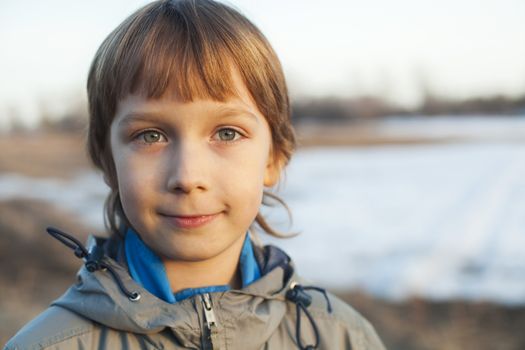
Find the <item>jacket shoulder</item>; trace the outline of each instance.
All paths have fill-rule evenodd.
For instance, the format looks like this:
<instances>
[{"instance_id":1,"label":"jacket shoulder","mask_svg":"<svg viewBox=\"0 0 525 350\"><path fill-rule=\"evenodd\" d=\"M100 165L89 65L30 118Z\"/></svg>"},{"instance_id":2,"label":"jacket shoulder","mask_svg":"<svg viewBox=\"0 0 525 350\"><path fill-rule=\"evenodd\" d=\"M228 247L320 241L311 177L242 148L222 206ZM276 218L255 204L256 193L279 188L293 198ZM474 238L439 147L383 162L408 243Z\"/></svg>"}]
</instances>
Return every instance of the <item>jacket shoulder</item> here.
<instances>
[{"instance_id":1,"label":"jacket shoulder","mask_svg":"<svg viewBox=\"0 0 525 350\"><path fill-rule=\"evenodd\" d=\"M329 293L329 297L331 301L333 310L334 318L340 322L342 326L349 335L355 338L351 341L359 345L354 347L356 349L385 349L384 345L380 339L375 329L367 319L351 306L333 294Z\"/></svg>"},{"instance_id":2,"label":"jacket shoulder","mask_svg":"<svg viewBox=\"0 0 525 350\"><path fill-rule=\"evenodd\" d=\"M327 301L321 292L309 291L309 293L312 297L312 303L307 309L313 317L319 330L321 338L321 348L365 350L384 350L385 348L376 331L369 321L350 305L331 293L327 292L331 308L329 312Z\"/></svg>"},{"instance_id":3,"label":"jacket shoulder","mask_svg":"<svg viewBox=\"0 0 525 350\"><path fill-rule=\"evenodd\" d=\"M78 337L84 334L92 332L95 327L93 322L59 306L51 306L38 316L27 324L12 338L8 342L5 346L4 350L27 349L44 349L51 346L56 345L66 340Z\"/></svg>"}]
</instances>

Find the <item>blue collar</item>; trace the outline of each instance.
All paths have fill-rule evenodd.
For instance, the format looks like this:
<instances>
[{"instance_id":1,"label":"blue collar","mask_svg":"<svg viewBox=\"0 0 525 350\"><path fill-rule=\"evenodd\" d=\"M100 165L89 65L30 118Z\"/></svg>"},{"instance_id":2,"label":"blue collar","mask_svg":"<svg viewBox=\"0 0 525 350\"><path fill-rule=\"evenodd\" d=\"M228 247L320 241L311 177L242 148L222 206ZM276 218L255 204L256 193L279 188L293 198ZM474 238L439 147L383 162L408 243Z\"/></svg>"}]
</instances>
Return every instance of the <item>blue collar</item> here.
<instances>
[{"instance_id":1,"label":"blue collar","mask_svg":"<svg viewBox=\"0 0 525 350\"><path fill-rule=\"evenodd\" d=\"M183 290L175 294L171 290L165 268L160 258L145 244L134 230L129 228L125 236L125 251L126 259L131 277L138 283L151 293L163 300L169 303L175 303L197 294L226 291L230 289L230 285L222 285L197 288L191 288ZM260 268L256 261L251 242L248 234L246 234L239 261L242 283L243 288L259 279L261 276Z\"/></svg>"}]
</instances>

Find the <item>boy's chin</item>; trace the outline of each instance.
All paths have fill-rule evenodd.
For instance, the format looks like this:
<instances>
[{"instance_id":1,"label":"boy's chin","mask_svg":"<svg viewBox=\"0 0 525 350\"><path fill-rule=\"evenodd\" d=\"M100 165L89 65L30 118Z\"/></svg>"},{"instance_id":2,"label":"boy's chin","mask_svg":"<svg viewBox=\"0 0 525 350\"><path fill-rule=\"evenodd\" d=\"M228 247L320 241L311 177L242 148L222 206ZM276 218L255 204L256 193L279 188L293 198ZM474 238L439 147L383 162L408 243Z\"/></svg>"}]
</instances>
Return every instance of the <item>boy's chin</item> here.
<instances>
[{"instance_id":1,"label":"boy's chin","mask_svg":"<svg viewBox=\"0 0 525 350\"><path fill-rule=\"evenodd\" d=\"M220 244L208 242L199 242L199 239L176 239L159 246L150 246L159 256L163 260L167 260L192 263L193 262L201 262L213 259L223 254L228 254L228 251L235 250L236 243L222 242ZM237 254L240 252L231 252Z\"/></svg>"}]
</instances>

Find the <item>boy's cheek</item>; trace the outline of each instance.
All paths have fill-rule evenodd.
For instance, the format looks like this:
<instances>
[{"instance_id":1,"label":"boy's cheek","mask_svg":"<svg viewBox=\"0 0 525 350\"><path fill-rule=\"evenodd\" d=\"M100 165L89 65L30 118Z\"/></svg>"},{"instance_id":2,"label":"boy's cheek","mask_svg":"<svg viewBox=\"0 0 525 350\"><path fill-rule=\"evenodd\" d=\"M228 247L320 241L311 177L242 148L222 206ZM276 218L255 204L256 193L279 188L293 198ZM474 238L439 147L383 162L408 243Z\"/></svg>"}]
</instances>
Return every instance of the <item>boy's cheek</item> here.
<instances>
[{"instance_id":1,"label":"boy's cheek","mask_svg":"<svg viewBox=\"0 0 525 350\"><path fill-rule=\"evenodd\" d=\"M116 169L119 179L127 180L125 181L127 182L151 181L162 172L162 168L159 168L159 161L152 157L141 157L133 156L127 152L119 152L114 159Z\"/></svg>"},{"instance_id":2,"label":"boy's cheek","mask_svg":"<svg viewBox=\"0 0 525 350\"><path fill-rule=\"evenodd\" d=\"M246 213L247 217L255 216L259 209L262 201L264 189L262 185L262 181L259 181L255 184L252 177L252 181L245 180L243 181L239 181L232 185L232 188L226 193L230 193L228 197L231 199L226 199L226 201L229 201L231 206L235 206L236 210L240 210ZM231 196L235 193L235 197Z\"/></svg>"}]
</instances>

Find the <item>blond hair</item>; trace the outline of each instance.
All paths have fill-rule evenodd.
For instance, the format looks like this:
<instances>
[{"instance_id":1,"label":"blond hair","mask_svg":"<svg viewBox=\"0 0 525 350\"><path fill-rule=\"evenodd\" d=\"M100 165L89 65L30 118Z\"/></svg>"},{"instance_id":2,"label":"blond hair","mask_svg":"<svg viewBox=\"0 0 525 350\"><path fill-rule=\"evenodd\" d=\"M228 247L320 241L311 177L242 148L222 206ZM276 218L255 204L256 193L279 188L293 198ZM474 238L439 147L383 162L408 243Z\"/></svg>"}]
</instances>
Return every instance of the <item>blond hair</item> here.
<instances>
[{"instance_id":1,"label":"blond hair","mask_svg":"<svg viewBox=\"0 0 525 350\"><path fill-rule=\"evenodd\" d=\"M235 9L212 0L162 0L153 2L141 8L127 18L103 41L94 58L89 72L87 86L90 119L87 142L88 153L94 165L103 172L110 191L105 204L105 224L112 234L118 234L121 225L130 226L120 203L116 173L109 140L109 130L115 115L118 101L130 94L139 91L149 98L158 98L169 88L182 102L190 102L196 99L209 99L224 101L235 94L230 68L236 68L260 112L266 117L271 129L273 154L283 160L283 167L287 164L295 147L295 137L290 118L290 106L287 88L281 65L272 47L257 27ZM276 236L283 236L268 224L259 212L255 221L267 233ZM271 199L286 206L284 202L274 194L265 191L262 203L267 205Z\"/></svg>"}]
</instances>

